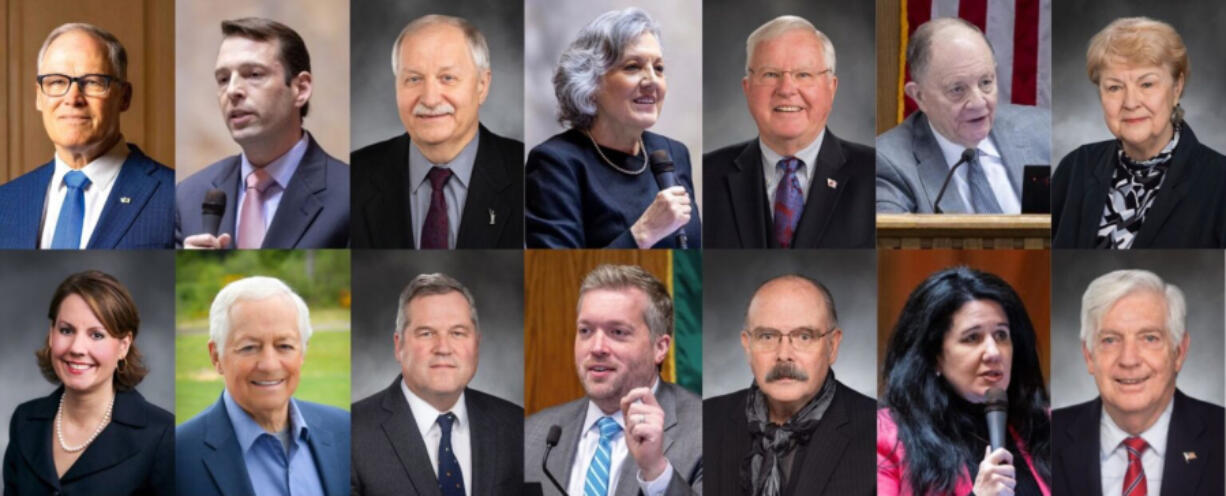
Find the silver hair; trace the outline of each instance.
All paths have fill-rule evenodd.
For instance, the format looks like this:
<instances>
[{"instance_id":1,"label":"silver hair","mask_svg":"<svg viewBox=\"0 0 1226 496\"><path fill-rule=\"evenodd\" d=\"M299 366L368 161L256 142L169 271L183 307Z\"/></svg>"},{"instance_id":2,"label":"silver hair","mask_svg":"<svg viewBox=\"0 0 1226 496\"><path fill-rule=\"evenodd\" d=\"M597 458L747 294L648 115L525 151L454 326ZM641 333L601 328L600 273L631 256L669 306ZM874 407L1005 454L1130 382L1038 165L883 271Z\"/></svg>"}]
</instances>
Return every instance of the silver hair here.
<instances>
[{"instance_id":1,"label":"silver hair","mask_svg":"<svg viewBox=\"0 0 1226 496\"><path fill-rule=\"evenodd\" d=\"M909 67L909 73L912 80L919 81L926 73L928 64L931 59L931 47L938 31L945 27L954 26L960 26L979 34L989 48L995 63L995 55L990 42L979 27L959 17L943 17L930 20L920 25L911 36L906 51L906 61Z\"/></svg>"},{"instance_id":2,"label":"silver hair","mask_svg":"<svg viewBox=\"0 0 1226 496\"><path fill-rule=\"evenodd\" d=\"M836 73L836 57L835 50L831 41L825 34L818 30L807 20L798 16L784 15L775 18L765 23L753 31L746 40L746 58L745 67L747 75L751 69L751 62L754 52L759 44L779 37L788 32L796 30L811 32L817 36L822 43L824 60L830 70L832 75Z\"/></svg>"},{"instance_id":3,"label":"silver hair","mask_svg":"<svg viewBox=\"0 0 1226 496\"><path fill-rule=\"evenodd\" d=\"M1080 340L1092 352L1095 344L1095 337L1104 314L1119 300L1133 293L1144 291L1163 296L1167 307L1166 326L1173 348L1177 347L1185 335L1186 327L1186 302L1183 292L1176 286L1165 282L1154 273L1143 270L1116 270L1095 279L1087 288L1082 298Z\"/></svg>"},{"instance_id":4,"label":"silver hair","mask_svg":"<svg viewBox=\"0 0 1226 496\"><path fill-rule=\"evenodd\" d=\"M42 64L45 53L51 43L60 36L72 31L84 31L106 44L109 61L119 80L127 82L126 74L128 62L126 51L124 47L114 35L98 26L86 23L67 23L59 26L49 33L38 52L37 59L37 72L42 75Z\"/></svg>"},{"instance_id":5,"label":"silver hair","mask_svg":"<svg viewBox=\"0 0 1226 496\"><path fill-rule=\"evenodd\" d=\"M614 290L638 289L644 293L648 300L643 316L645 322L651 333L652 339L665 335L672 336L674 324L673 315L673 302L664 284L652 274L641 267L634 265L618 265L602 264L586 274L579 291L580 302L586 292L599 289Z\"/></svg>"},{"instance_id":6,"label":"silver hair","mask_svg":"<svg viewBox=\"0 0 1226 496\"><path fill-rule=\"evenodd\" d=\"M597 111L595 94L602 76L620 60L625 49L641 35L651 33L659 40L661 36L660 27L646 12L638 8L630 8L606 12L597 17L581 29L577 37L562 54L553 78L555 93L559 105L557 118L560 124L580 129L587 129L591 127Z\"/></svg>"},{"instance_id":7,"label":"silver hair","mask_svg":"<svg viewBox=\"0 0 1226 496\"><path fill-rule=\"evenodd\" d=\"M394 75L399 75L399 58L402 41L406 37L426 27L437 24L445 24L459 28L463 33L468 43L472 58L478 70L490 70L490 54L488 44L482 33L470 22L462 18L452 16L432 14L420 17L408 23L402 30L393 44L391 55L391 64Z\"/></svg>"},{"instance_id":8,"label":"silver hair","mask_svg":"<svg viewBox=\"0 0 1226 496\"><path fill-rule=\"evenodd\" d=\"M296 308L297 318L297 325L304 351L313 332L310 323L309 310L303 299L281 280L272 277L260 276L252 276L229 283L216 295L210 307L209 320L210 342L215 343L219 356L224 355L225 344L232 327L230 316L231 309L238 301L260 300L276 296L283 296L289 299Z\"/></svg>"},{"instance_id":9,"label":"silver hair","mask_svg":"<svg viewBox=\"0 0 1226 496\"><path fill-rule=\"evenodd\" d=\"M394 334L402 333L411 320L407 305L415 298L433 295L440 295L452 292L458 292L466 299L470 309L470 316L475 330L479 331L479 322L477 309L473 295L464 285L457 280L445 274L439 273L419 274L403 289L399 297Z\"/></svg>"}]
</instances>

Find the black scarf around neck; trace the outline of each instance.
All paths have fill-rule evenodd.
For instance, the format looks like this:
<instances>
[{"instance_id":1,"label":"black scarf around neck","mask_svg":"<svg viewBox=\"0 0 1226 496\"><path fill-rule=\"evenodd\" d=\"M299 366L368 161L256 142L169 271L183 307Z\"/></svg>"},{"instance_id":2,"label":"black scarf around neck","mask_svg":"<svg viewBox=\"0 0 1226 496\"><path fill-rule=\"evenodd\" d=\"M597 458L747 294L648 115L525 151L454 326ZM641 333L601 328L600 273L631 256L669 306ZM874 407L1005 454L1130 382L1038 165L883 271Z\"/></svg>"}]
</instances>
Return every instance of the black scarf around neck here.
<instances>
[{"instance_id":1,"label":"black scarf around neck","mask_svg":"<svg viewBox=\"0 0 1226 496\"><path fill-rule=\"evenodd\" d=\"M780 496L783 490L783 476L781 460L799 444L806 443L832 402L836 390L834 371L829 370L822 387L808 403L781 426L770 422L766 398L755 382L750 388L745 406L751 441L751 449L742 463L741 478L744 493L756 496Z\"/></svg>"}]
</instances>

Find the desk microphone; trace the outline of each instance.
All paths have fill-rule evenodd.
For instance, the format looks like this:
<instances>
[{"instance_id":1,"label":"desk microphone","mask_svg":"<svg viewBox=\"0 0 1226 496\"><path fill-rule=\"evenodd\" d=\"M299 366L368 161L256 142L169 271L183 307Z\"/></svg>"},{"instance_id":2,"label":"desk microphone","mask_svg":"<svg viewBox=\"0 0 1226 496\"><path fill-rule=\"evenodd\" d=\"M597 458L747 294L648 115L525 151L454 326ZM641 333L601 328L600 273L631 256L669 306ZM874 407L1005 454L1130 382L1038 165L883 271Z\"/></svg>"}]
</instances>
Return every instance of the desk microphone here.
<instances>
[{"instance_id":1,"label":"desk microphone","mask_svg":"<svg viewBox=\"0 0 1226 496\"><path fill-rule=\"evenodd\" d=\"M222 218L226 207L226 194L223 190L217 189L209 189L206 193L202 205L202 221L205 231L214 236L217 236Z\"/></svg>"},{"instance_id":2,"label":"desk microphone","mask_svg":"<svg viewBox=\"0 0 1226 496\"><path fill-rule=\"evenodd\" d=\"M667 151L663 149L658 149L650 153L650 162L652 171L658 185L661 190L680 185L676 178L674 163ZM683 226L677 231L676 236L678 247L682 249L687 249L688 240L685 231L685 226Z\"/></svg>"},{"instance_id":3,"label":"desk microphone","mask_svg":"<svg viewBox=\"0 0 1226 496\"><path fill-rule=\"evenodd\" d=\"M554 447L558 444L561 433L561 427L558 425L552 425L548 432L546 440L546 448L542 460L542 470L559 492L565 496L569 496L568 493L549 470L547 466L548 457Z\"/></svg>"},{"instance_id":4,"label":"desk microphone","mask_svg":"<svg viewBox=\"0 0 1226 496\"><path fill-rule=\"evenodd\" d=\"M939 208L939 203L943 196L956 170L963 164L968 163L976 157L976 149L970 148L966 148L962 153L960 158L948 172L945 178L941 189L932 207L934 213L940 214L944 212Z\"/></svg>"}]
</instances>

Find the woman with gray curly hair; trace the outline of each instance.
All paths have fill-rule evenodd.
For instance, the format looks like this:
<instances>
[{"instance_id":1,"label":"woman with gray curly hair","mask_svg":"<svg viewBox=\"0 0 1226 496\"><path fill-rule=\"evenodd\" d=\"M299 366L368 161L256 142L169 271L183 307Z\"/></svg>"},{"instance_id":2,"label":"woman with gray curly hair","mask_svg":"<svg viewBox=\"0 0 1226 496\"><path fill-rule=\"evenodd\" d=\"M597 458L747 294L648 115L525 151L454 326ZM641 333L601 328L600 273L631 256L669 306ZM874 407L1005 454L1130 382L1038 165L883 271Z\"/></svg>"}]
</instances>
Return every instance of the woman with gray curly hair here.
<instances>
[{"instance_id":1,"label":"woman with gray curly hair","mask_svg":"<svg viewBox=\"0 0 1226 496\"><path fill-rule=\"evenodd\" d=\"M558 121L571 128L536 146L528 156L526 167L526 243L529 248L698 248L702 243L699 216L693 204L693 188L688 149L680 142L646 131L657 121L667 89L660 40L660 28L651 17L637 7L603 13L580 30L578 36L563 53L552 79L559 104ZM672 165L673 186L657 184L657 171Z\"/></svg>"}]
</instances>

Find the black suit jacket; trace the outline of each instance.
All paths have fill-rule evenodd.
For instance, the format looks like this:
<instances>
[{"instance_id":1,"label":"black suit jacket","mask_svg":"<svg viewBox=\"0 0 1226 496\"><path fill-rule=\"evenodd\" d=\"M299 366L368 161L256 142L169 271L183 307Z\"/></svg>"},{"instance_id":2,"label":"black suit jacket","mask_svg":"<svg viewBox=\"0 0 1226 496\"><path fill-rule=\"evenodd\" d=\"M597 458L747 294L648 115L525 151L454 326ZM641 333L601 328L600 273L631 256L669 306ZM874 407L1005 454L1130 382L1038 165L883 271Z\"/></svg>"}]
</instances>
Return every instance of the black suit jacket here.
<instances>
[{"instance_id":1,"label":"black suit jacket","mask_svg":"<svg viewBox=\"0 0 1226 496\"><path fill-rule=\"evenodd\" d=\"M352 440L351 489L353 495L385 495L440 496L436 471L431 465L426 446L400 386L403 377L399 376L388 388L352 405ZM524 417L522 408L502 399L471 389L465 389L465 399L469 417L472 466L470 494L474 496L497 496L521 494L523 483L523 461Z\"/></svg>"},{"instance_id":2,"label":"black suit jacket","mask_svg":"<svg viewBox=\"0 0 1226 496\"><path fill-rule=\"evenodd\" d=\"M490 248L523 249L523 142L495 135L482 125L479 130L479 144L457 236L456 248ZM354 215L352 226L353 248L417 248L416 235L412 227L409 175L408 171L410 139L407 133L394 138L368 146L351 153L354 181L352 195Z\"/></svg>"},{"instance_id":3,"label":"black suit jacket","mask_svg":"<svg viewBox=\"0 0 1226 496\"><path fill-rule=\"evenodd\" d=\"M875 152L873 148L840 139L827 129L816 162L808 196L793 241L794 248L873 248L875 239ZM703 158L704 192L703 214L707 219L704 229L705 248L779 248L772 233L772 205L768 204L759 140L755 139L705 154Z\"/></svg>"},{"instance_id":4,"label":"black suit jacket","mask_svg":"<svg viewBox=\"0 0 1226 496\"><path fill-rule=\"evenodd\" d=\"M874 443L876 438L875 401L837 382L833 400L807 443L799 446L783 494L789 496L828 494L833 495L874 495L876 490L876 463ZM745 411L748 388L730 394L708 399L703 402L704 440L706 481L704 495L709 496L739 496L743 494L740 471L745 458L752 448Z\"/></svg>"},{"instance_id":5,"label":"black suit jacket","mask_svg":"<svg viewBox=\"0 0 1226 496\"><path fill-rule=\"evenodd\" d=\"M1156 199L1149 210L1132 246L1136 248L1185 249L1226 247L1226 171L1226 157L1200 143L1189 126L1185 125ZM1063 158L1054 174L1052 189L1052 244L1054 248L1095 248L1097 232L1117 162L1118 139L1081 146Z\"/></svg>"},{"instance_id":6,"label":"black suit jacket","mask_svg":"<svg viewBox=\"0 0 1226 496\"><path fill-rule=\"evenodd\" d=\"M11 420L9 444L4 457L4 495L47 494L105 494L112 495L145 494L171 495L175 494L174 461L174 422L172 414L147 402L136 390L121 392L116 395L111 421L61 478L57 477L52 452L54 421L63 391L62 386L51 395L24 403L17 408Z\"/></svg>"},{"instance_id":7,"label":"black suit jacket","mask_svg":"<svg viewBox=\"0 0 1226 496\"><path fill-rule=\"evenodd\" d=\"M1198 495L1224 495L1223 470L1223 457L1224 411L1222 407L1191 398L1176 390L1170 422L1160 495L1200 496ZM1102 412L1101 397L1088 402L1052 411L1052 466L1053 480L1052 491L1054 495L1102 496L1100 463L1100 424ZM1184 453L1195 453L1195 459L1187 459ZM1150 494L1157 495L1156 488L1150 487Z\"/></svg>"}]
</instances>

